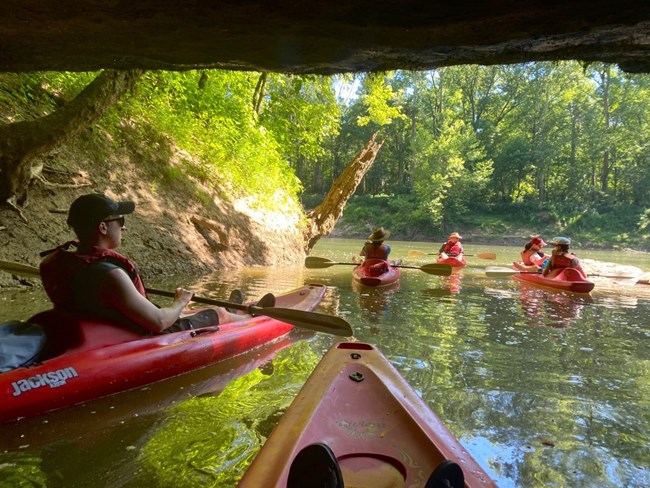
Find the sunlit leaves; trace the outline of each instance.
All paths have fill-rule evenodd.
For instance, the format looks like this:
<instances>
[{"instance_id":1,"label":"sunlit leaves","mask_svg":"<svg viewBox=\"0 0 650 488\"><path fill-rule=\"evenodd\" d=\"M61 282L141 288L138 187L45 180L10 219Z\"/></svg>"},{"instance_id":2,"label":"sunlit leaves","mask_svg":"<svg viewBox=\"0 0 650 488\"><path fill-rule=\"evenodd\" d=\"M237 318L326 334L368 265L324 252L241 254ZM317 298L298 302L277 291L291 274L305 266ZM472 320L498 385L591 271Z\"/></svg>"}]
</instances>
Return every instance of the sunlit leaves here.
<instances>
[{"instance_id":1,"label":"sunlit leaves","mask_svg":"<svg viewBox=\"0 0 650 488\"><path fill-rule=\"evenodd\" d=\"M260 110L260 123L270 131L278 142L278 148L283 156L295 168L312 165L325 152L324 141L337 135L339 130L340 114L330 77L304 76L292 76L273 74L268 76L265 98Z\"/></svg>"},{"instance_id":2,"label":"sunlit leaves","mask_svg":"<svg viewBox=\"0 0 650 488\"><path fill-rule=\"evenodd\" d=\"M186 161L188 173L198 176L205 182L215 181L233 198L241 198L254 195L258 206L272 206L276 204L275 197L279 188L286 195L294 195L293 202L288 204L297 208L295 198L301 185L284 159L283 134L276 134L260 125L253 110L252 99L258 74L212 70L208 73L193 71L178 73L161 72L147 73L146 82L140 85L137 96L131 102L139 108L138 112L150 123L166 134L182 149L195 157Z\"/></svg>"},{"instance_id":3,"label":"sunlit leaves","mask_svg":"<svg viewBox=\"0 0 650 488\"><path fill-rule=\"evenodd\" d=\"M380 127L391 123L393 119L403 117L400 107L394 104L395 95L390 85L386 83L385 76L382 72L375 74L368 74L363 82L364 92L362 96L362 101L367 109L367 113L358 117L357 122L362 127L367 125L372 122Z\"/></svg>"}]
</instances>

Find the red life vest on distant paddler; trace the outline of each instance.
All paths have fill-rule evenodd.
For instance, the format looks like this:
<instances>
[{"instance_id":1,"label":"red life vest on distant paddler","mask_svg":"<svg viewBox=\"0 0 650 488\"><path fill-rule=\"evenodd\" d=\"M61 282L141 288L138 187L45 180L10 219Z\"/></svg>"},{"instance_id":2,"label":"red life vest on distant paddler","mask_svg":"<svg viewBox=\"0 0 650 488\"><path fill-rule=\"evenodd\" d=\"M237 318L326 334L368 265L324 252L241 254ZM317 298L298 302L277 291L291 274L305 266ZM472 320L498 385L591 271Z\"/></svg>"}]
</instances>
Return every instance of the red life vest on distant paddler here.
<instances>
[{"instance_id":1,"label":"red life vest on distant paddler","mask_svg":"<svg viewBox=\"0 0 650 488\"><path fill-rule=\"evenodd\" d=\"M464 252L462 246L460 242L453 243L453 242L449 240L439 249L439 253L443 252L449 256L454 257L460 256Z\"/></svg>"},{"instance_id":2,"label":"red life vest on distant paddler","mask_svg":"<svg viewBox=\"0 0 650 488\"><path fill-rule=\"evenodd\" d=\"M525 265L540 265L544 260L546 256L544 254L541 250L535 250L531 248L525 250L521 252L521 256L522 260Z\"/></svg>"},{"instance_id":3,"label":"red life vest on distant paddler","mask_svg":"<svg viewBox=\"0 0 650 488\"><path fill-rule=\"evenodd\" d=\"M576 256L570 253L553 253L551 259L550 265L554 269L569 267L578 267L578 261Z\"/></svg>"},{"instance_id":4,"label":"red life vest on distant paddler","mask_svg":"<svg viewBox=\"0 0 650 488\"><path fill-rule=\"evenodd\" d=\"M76 283L77 279L83 271L87 269L94 263L102 261L110 263L123 269L131 279L136 289L142 296L146 297L145 287L135 265L129 259L113 250L100 248L93 246L88 254L83 254L67 251L70 245L76 245L76 241L71 241L59 247L45 257L40 265L40 273L46 292L56 308L71 310L80 309L75 296L75 286L83 286L83 283Z\"/></svg>"}]
</instances>

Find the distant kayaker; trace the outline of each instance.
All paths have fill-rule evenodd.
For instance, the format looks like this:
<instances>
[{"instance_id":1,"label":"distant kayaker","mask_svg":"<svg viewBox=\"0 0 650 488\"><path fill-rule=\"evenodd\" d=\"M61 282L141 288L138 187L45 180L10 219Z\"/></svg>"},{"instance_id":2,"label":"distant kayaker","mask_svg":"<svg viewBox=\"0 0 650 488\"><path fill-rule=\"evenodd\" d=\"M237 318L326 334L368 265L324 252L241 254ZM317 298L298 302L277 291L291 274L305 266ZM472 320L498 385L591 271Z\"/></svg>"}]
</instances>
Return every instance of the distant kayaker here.
<instances>
[{"instance_id":1,"label":"distant kayaker","mask_svg":"<svg viewBox=\"0 0 650 488\"><path fill-rule=\"evenodd\" d=\"M539 270L543 269L545 262L549 257L541 249L547 245L539 235L535 235L525 246L525 248L521 253L522 263L527 266L536 266Z\"/></svg>"},{"instance_id":2,"label":"distant kayaker","mask_svg":"<svg viewBox=\"0 0 650 488\"><path fill-rule=\"evenodd\" d=\"M578 269L584 274L577 257L569 252L569 248L571 241L568 237L556 237L549 242L555 245L550 257L547 261L543 271L543 275L546 276L552 271L569 267Z\"/></svg>"},{"instance_id":3,"label":"distant kayaker","mask_svg":"<svg viewBox=\"0 0 650 488\"><path fill-rule=\"evenodd\" d=\"M449 236L447 242L443 244L440 248L438 252L440 259L446 259L449 257L461 257L464 252L461 242L462 238L458 232L452 232Z\"/></svg>"},{"instance_id":4,"label":"distant kayaker","mask_svg":"<svg viewBox=\"0 0 650 488\"><path fill-rule=\"evenodd\" d=\"M383 242L390 236L390 232L381 227L379 227L374 229L372 233L364 245L359 255L367 259L380 259L387 260L391 251L391 247Z\"/></svg>"},{"instance_id":5,"label":"distant kayaker","mask_svg":"<svg viewBox=\"0 0 650 488\"><path fill-rule=\"evenodd\" d=\"M86 194L76 199L70 206L67 221L77 236L79 242L71 241L53 250L41 254L47 255L39 267L45 289L56 309L103 318L115 319L157 333L165 331L191 328L197 323L201 326L242 320L250 316L237 314L216 306L201 317L197 314L194 322L180 315L193 297L193 292L180 287L176 289L172 304L166 307L159 308L147 299L142 279L134 263L115 250L120 245L125 228L125 216L135 211L135 203L131 201L116 201L102 194ZM257 304L261 306L275 306L275 297L269 293ZM233 290L231 301L241 303L244 297L240 290ZM77 244L76 252L68 251L69 246Z\"/></svg>"}]
</instances>

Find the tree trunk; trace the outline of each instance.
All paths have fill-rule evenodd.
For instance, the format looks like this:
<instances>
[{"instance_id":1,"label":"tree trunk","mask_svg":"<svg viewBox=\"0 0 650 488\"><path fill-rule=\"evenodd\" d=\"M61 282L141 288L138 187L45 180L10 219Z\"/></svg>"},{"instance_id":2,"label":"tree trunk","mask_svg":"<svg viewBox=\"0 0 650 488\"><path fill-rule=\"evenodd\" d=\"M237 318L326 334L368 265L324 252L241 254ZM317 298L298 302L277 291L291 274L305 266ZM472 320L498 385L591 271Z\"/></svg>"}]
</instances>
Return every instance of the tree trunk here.
<instances>
[{"instance_id":1,"label":"tree trunk","mask_svg":"<svg viewBox=\"0 0 650 488\"><path fill-rule=\"evenodd\" d=\"M0 126L0 201L22 206L27 204L27 189L32 177L32 162L38 156L54 149L99 120L103 115L124 93L128 91L143 74L142 70L123 71L105 70L73 100L67 103L61 108L46 116L35 120L19 122Z\"/></svg>"},{"instance_id":2,"label":"tree trunk","mask_svg":"<svg viewBox=\"0 0 650 488\"><path fill-rule=\"evenodd\" d=\"M310 225L305 234L306 250L308 255L321 237L329 234L332 230L340 217L347 202L352 196L365 175L372 165L383 143L376 141L377 133L375 133L361 151L336 180L333 184L325 198L308 216L310 220Z\"/></svg>"},{"instance_id":3,"label":"tree trunk","mask_svg":"<svg viewBox=\"0 0 650 488\"><path fill-rule=\"evenodd\" d=\"M409 160L409 166L408 187L411 194L414 192L414 178L416 167L416 154L417 130L417 108L413 112L412 116L411 137L410 146L412 150Z\"/></svg>"},{"instance_id":4,"label":"tree trunk","mask_svg":"<svg viewBox=\"0 0 650 488\"><path fill-rule=\"evenodd\" d=\"M253 96L253 109L256 115L260 116L262 102L264 98L265 94L265 87L268 76L268 72L262 72L258 80Z\"/></svg>"},{"instance_id":5,"label":"tree trunk","mask_svg":"<svg viewBox=\"0 0 650 488\"><path fill-rule=\"evenodd\" d=\"M606 64L601 73L603 100L604 135L605 141L605 148L603 154L602 168L600 178L600 187L602 192L607 193L610 170L610 151L611 147L610 128L610 105L609 96L610 74L610 67Z\"/></svg>"}]
</instances>

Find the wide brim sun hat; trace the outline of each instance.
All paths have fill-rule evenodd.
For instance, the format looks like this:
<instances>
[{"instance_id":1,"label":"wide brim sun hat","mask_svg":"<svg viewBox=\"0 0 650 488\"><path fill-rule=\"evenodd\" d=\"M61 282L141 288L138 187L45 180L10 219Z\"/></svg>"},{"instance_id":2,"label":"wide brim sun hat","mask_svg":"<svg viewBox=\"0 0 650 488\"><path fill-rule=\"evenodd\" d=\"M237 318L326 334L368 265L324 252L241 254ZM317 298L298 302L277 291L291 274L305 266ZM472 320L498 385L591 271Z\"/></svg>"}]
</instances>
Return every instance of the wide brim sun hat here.
<instances>
[{"instance_id":1,"label":"wide brim sun hat","mask_svg":"<svg viewBox=\"0 0 650 488\"><path fill-rule=\"evenodd\" d=\"M380 228L375 228L372 233L369 237L368 239L373 242L380 242L385 240L390 236L390 232L384 229L383 227L378 227Z\"/></svg>"}]
</instances>

